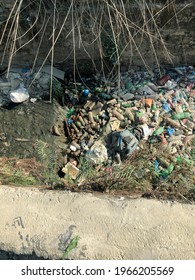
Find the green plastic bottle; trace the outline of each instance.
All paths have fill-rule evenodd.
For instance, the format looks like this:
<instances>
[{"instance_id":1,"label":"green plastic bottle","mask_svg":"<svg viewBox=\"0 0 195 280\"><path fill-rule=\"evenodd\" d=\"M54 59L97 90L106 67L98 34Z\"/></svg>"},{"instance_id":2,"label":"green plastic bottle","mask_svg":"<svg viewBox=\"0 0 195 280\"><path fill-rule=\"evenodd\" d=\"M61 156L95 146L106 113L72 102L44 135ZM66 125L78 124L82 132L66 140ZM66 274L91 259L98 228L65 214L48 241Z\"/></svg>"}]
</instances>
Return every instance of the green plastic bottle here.
<instances>
[{"instance_id":1,"label":"green plastic bottle","mask_svg":"<svg viewBox=\"0 0 195 280\"><path fill-rule=\"evenodd\" d=\"M175 160L176 163L182 163L183 161L181 157L182 156L177 156Z\"/></svg>"},{"instance_id":2,"label":"green plastic bottle","mask_svg":"<svg viewBox=\"0 0 195 280\"><path fill-rule=\"evenodd\" d=\"M174 169L174 165L172 163L166 168L168 169L163 169L161 173L161 174L163 178L163 179L167 179L166 178Z\"/></svg>"},{"instance_id":3,"label":"green plastic bottle","mask_svg":"<svg viewBox=\"0 0 195 280\"><path fill-rule=\"evenodd\" d=\"M174 169L174 165L171 163L167 168L168 173L170 174Z\"/></svg>"},{"instance_id":4,"label":"green plastic bottle","mask_svg":"<svg viewBox=\"0 0 195 280\"><path fill-rule=\"evenodd\" d=\"M164 131L164 127L160 127L154 131L152 135L155 136L157 136L163 133Z\"/></svg>"},{"instance_id":5,"label":"green plastic bottle","mask_svg":"<svg viewBox=\"0 0 195 280\"><path fill-rule=\"evenodd\" d=\"M157 109L156 103L153 101L151 108L152 111L156 111Z\"/></svg>"},{"instance_id":6,"label":"green plastic bottle","mask_svg":"<svg viewBox=\"0 0 195 280\"><path fill-rule=\"evenodd\" d=\"M125 89L129 91L132 87L132 83L129 81L128 80L125 84Z\"/></svg>"},{"instance_id":7,"label":"green plastic bottle","mask_svg":"<svg viewBox=\"0 0 195 280\"><path fill-rule=\"evenodd\" d=\"M174 114L172 118L175 120L179 120L186 119L190 118L191 114L188 112L184 112L182 113L178 113Z\"/></svg>"}]
</instances>

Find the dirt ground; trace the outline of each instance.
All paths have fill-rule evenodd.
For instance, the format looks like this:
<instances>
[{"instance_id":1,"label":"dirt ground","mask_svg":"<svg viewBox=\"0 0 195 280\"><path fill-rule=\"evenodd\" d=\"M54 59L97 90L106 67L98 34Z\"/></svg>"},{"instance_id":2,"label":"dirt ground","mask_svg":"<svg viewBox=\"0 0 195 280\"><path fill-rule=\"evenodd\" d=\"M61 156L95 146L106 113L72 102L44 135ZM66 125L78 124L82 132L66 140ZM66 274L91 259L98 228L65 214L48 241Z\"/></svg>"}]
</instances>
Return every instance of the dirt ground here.
<instances>
[{"instance_id":1,"label":"dirt ground","mask_svg":"<svg viewBox=\"0 0 195 280\"><path fill-rule=\"evenodd\" d=\"M56 109L54 104L50 104L38 101L34 104L30 102L18 105L13 106L6 109L0 107L0 120L1 118L0 133L1 138L0 145L0 156L30 158L30 157L34 157L34 149L33 145L35 141L39 139L47 142L53 146L54 138L50 132L51 129L54 123L54 120L56 116Z\"/></svg>"},{"instance_id":2,"label":"dirt ground","mask_svg":"<svg viewBox=\"0 0 195 280\"><path fill-rule=\"evenodd\" d=\"M56 102L49 103L42 101L37 101L36 103L26 102L28 103L19 104L5 108L0 107L0 117L1 121L0 128L0 165L3 166L9 159L13 159L11 162L12 168L14 163L16 168L23 168L25 172L30 172L38 168L39 170L34 176L39 176L40 168L40 163L43 163L39 155L42 151L37 150L42 149L45 144L49 153L47 161L53 161L52 166L56 175L60 167L62 167L62 163L63 159L62 152L66 147L65 142L66 142L66 138L63 132L63 127L62 128L62 136L56 136L53 132L53 127L58 123L63 126L63 119L65 116L65 110ZM11 167L9 173L6 168L6 174L10 173L14 171ZM44 150L41 156L44 157ZM40 147L40 142L42 146Z\"/></svg>"}]
</instances>

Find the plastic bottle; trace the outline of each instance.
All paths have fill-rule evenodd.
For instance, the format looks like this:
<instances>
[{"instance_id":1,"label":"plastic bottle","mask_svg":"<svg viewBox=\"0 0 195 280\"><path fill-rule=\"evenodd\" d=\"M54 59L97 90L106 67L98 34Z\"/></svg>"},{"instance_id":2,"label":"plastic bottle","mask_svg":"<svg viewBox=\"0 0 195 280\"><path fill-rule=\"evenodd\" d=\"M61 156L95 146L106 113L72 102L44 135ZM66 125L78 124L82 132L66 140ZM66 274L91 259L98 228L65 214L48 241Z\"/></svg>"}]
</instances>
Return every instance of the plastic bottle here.
<instances>
[{"instance_id":1,"label":"plastic bottle","mask_svg":"<svg viewBox=\"0 0 195 280\"><path fill-rule=\"evenodd\" d=\"M112 113L113 116L117 117L117 119L120 119L118 120L123 121L124 120L124 116L117 111L118 110L113 110Z\"/></svg>"},{"instance_id":2,"label":"plastic bottle","mask_svg":"<svg viewBox=\"0 0 195 280\"><path fill-rule=\"evenodd\" d=\"M174 115L173 116L174 121L175 120L179 120L187 118L190 118L191 114L188 112L184 112L182 113L177 113Z\"/></svg>"},{"instance_id":3,"label":"plastic bottle","mask_svg":"<svg viewBox=\"0 0 195 280\"><path fill-rule=\"evenodd\" d=\"M103 92L98 95L98 96L103 99L106 100L111 100L112 98L112 96Z\"/></svg>"},{"instance_id":4,"label":"plastic bottle","mask_svg":"<svg viewBox=\"0 0 195 280\"><path fill-rule=\"evenodd\" d=\"M157 122L158 122L159 118L160 110L158 108L155 112L154 117L154 121Z\"/></svg>"},{"instance_id":5,"label":"plastic bottle","mask_svg":"<svg viewBox=\"0 0 195 280\"><path fill-rule=\"evenodd\" d=\"M183 113L183 110L182 105L180 105L176 103L174 107L177 114L178 113Z\"/></svg>"},{"instance_id":6,"label":"plastic bottle","mask_svg":"<svg viewBox=\"0 0 195 280\"><path fill-rule=\"evenodd\" d=\"M125 114L128 118L129 120L134 121L134 115L130 109L128 108L125 109Z\"/></svg>"},{"instance_id":7,"label":"plastic bottle","mask_svg":"<svg viewBox=\"0 0 195 280\"><path fill-rule=\"evenodd\" d=\"M121 164L122 163L121 158L119 153L116 153L115 158L116 162L119 164Z\"/></svg>"},{"instance_id":8,"label":"plastic bottle","mask_svg":"<svg viewBox=\"0 0 195 280\"><path fill-rule=\"evenodd\" d=\"M181 126L181 124L180 123L176 121L171 119L172 118L164 117L164 120L172 126L176 128L180 128Z\"/></svg>"},{"instance_id":9,"label":"plastic bottle","mask_svg":"<svg viewBox=\"0 0 195 280\"><path fill-rule=\"evenodd\" d=\"M89 95L89 90L88 89L84 89L83 92L83 96L86 97Z\"/></svg>"},{"instance_id":10,"label":"plastic bottle","mask_svg":"<svg viewBox=\"0 0 195 280\"><path fill-rule=\"evenodd\" d=\"M174 128L170 128L170 127L166 129L166 133L170 136L172 136L175 132Z\"/></svg>"},{"instance_id":11,"label":"plastic bottle","mask_svg":"<svg viewBox=\"0 0 195 280\"><path fill-rule=\"evenodd\" d=\"M89 148L85 142L83 140L80 144L82 149L86 151L90 150L89 149Z\"/></svg>"},{"instance_id":12,"label":"plastic bottle","mask_svg":"<svg viewBox=\"0 0 195 280\"><path fill-rule=\"evenodd\" d=\"M154 131L152 135L155 136L157 136L163 133L164 131L164 127L160 127Z\"/></svg>"},{"instance_id":13,"label":"plastic bottle","mask_svg":"<svg viewBox=\"0 0 195 280\"><path fill-rule=\"evenodd\" d=\"M155 102L153 101L151 108L152 111L156 111L157 107Z\"/></svg>"},{"instance_id":14,"label":"plastic bottle","mask_svg":"<svg viewBox=\"0 0 195 280\"><path fill-rule=\"evenodd\" d=\"M125 89L128 91L131 89L132 85L131 81L127 81L125 84Z\"/></svg>"},{"instance_id":15,"label":"plastic bottle","mask_svg":"<svg viewBox=\"0 0 195 280\"><path fill-rule=\"evenodd\" d=\"M161 173L163 179L167 179L166 178L174 169L174 165L172 163L166 168L168 169L163 169Z\"/></svg>"},{"instance_id":16,"label":"plastic bottle","mask_svg":"<svg viewBox=\"0 0 195 280\"><path fill-rule=\"evenodd\" d=\"M77 150L80 150L81 147L80 146L76 141L72 141L71 144L71 146L75 147Z\"/></svg>"},{"instance_id":17,"label":"plastic bottle","mask_svg":"<svg viewBox=\"0 0 195 280\"><path fill-rule=\"evenodd\" d=\"M164 86L167 81L171 79L169 75L167 74L165 75L158 80L158 83L162 86Z\"/></svg>"},{"instance_id":18,"label":"plastic bottle","mask_svg":"<svg viewBox=\"0 0 195 280\"><path fill-rule=\"evenodd\" d=\"M154 164L155 166L155 171L158 172L159 170L159 164L158 160L155 160Z\"/></svg>"},{"instance_id":19,"label":"plastic bottle","mask_svg":"<svg viewBox=\"0 0 195 280\"><path fill-rule=\"evenodd\" d=\"M166 103L162 105L162 108L166 111L164 112L168 112L167 113L171 111L171 109L169 103Z\"/></svg>"}]
</instances>

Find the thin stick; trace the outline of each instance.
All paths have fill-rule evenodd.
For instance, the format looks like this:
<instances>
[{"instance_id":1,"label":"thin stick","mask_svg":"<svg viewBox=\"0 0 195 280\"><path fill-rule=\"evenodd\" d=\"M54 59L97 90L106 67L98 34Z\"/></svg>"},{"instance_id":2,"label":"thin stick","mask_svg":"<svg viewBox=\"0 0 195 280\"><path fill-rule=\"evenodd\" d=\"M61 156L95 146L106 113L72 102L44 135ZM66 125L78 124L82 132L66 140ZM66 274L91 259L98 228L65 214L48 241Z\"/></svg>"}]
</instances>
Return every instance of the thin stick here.
<instances>
[{"instance_id":1,"label":"thin stick","mask_svg":"<svg viewBox=\"0 0 195 280\"><path fill-rule=\"evenodd\" d=\"M20 0L20 2L16 13L16 15L17 13L15 26L13 34L14 35L12 47L10 53L8 64L7 74L6 76L8 79L11 64L14 51L16 42L16 40L18 29L20 15L20 11L23 0Z\"/></svg>"},{"instance_id":2,"label":"thin stick","mask_svg":"<svg viewBox=\"0 0 195 280\"><path fill-rule=\"evenodd\" d=\"M39 73L43 67L54 47L59 38L60 35L63 29L68 17L70 13L70 11L72 7L72 1L71 4L66 15L66 17L65 17L57 36L56 37L54 43L47 54L42 64L39 69L39 70L36 74L34 78L29 86L30 87L31 87L33 83L39 74ZM65 40L69 35L69 34L64 38Z\"/></svg>"},{"instance_id":3,"label":"thin stick","mask_svg":"<svg viewBox=\"0 0 195 280\"><path fill-rule=\"evenodd\" d=\"M53 18L53 27L52 42L52 46L53 46L52 50L51 65L51 72L50 87L50 103L52 102L52 98L53 84L53 69L54 55L54 51L55 35L55 30L56 26L55 28L56 21L55 23L56 19L56 0L54 0Z\"/></svg>"}]
</instances>

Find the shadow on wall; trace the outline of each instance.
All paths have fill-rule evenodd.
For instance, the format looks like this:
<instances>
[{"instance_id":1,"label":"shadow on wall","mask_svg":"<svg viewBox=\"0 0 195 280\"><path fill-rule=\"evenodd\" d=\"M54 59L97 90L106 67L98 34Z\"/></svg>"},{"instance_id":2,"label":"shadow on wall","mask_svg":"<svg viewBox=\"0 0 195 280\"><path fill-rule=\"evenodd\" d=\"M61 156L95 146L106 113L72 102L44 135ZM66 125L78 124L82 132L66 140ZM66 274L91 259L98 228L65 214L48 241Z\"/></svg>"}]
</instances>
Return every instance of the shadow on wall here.
<instances>
[{"instance_id":1,"label":"shadow on wall","mask_svg":"<svg viewBox=\"0 0 195 280\"><path fill-rule=\"evenodd\" d=\"M34 253L30 255L20 254L21 255L16 254L13 252L11 252L0 250L0 260L44 260L44 258L43 257L39 257Z\"/></svg>"}]
</instances>

